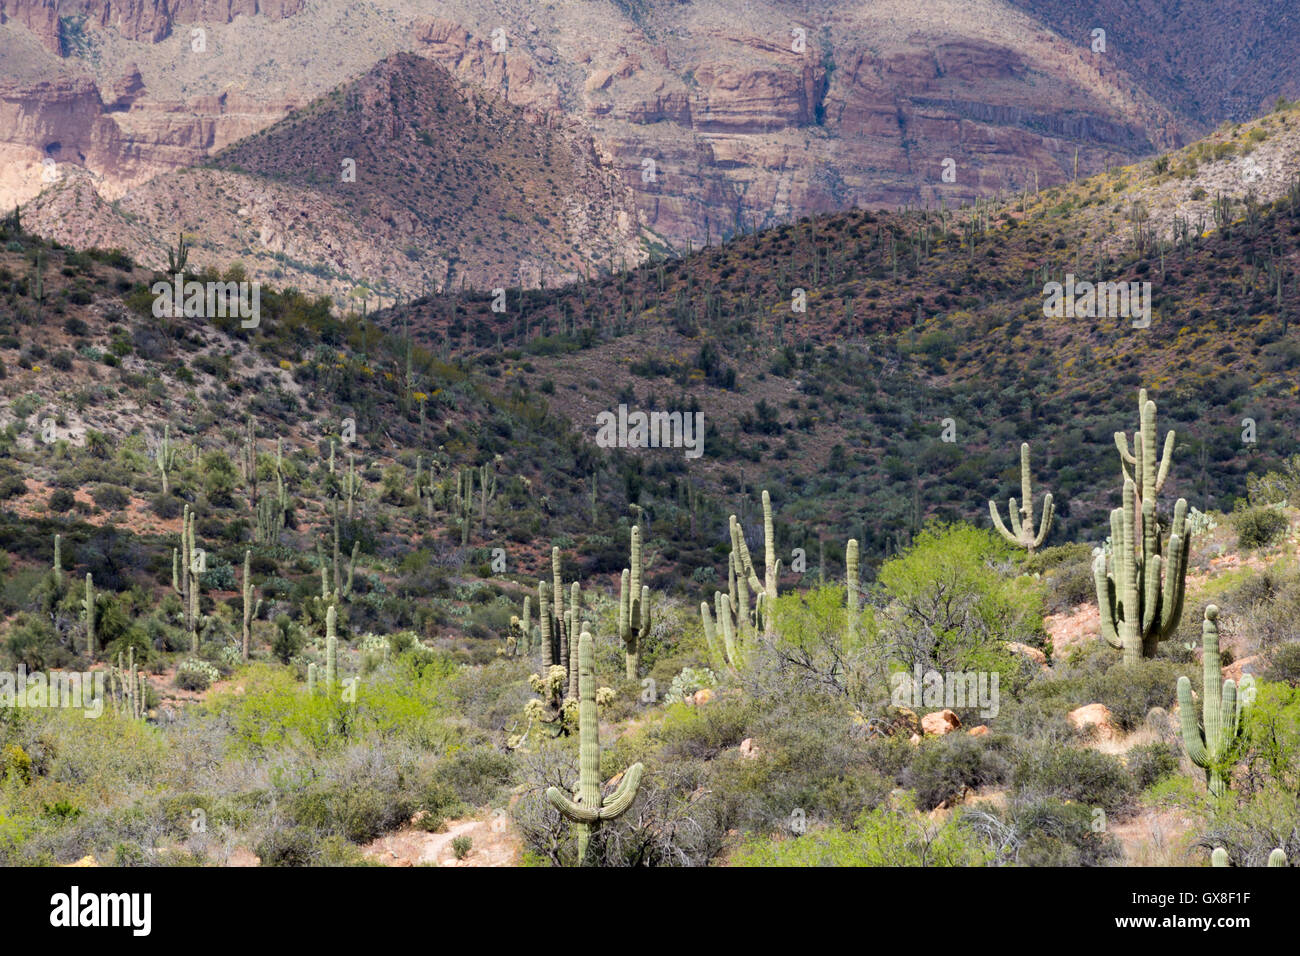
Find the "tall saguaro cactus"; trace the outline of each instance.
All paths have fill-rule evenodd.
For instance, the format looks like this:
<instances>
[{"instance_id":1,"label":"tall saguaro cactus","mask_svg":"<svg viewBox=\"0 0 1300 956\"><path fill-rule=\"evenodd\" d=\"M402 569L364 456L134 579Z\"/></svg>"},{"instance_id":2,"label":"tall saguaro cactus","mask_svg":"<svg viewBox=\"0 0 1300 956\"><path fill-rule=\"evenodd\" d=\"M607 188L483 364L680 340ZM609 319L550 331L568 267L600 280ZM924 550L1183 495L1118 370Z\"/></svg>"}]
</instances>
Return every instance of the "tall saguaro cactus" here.
<instances>
[{"instance_id":1,"label":"tall saguaro cactus","mask_svg":"<svg viewBox=\"0 0 1300 956\"><path fill-rule=\"evenodd\" d=\"M93 658L96 652L95 629L96 616L95 611L95 592L91 573L87 572L85 578L85 595L82 602L86 631L86 656Z\"/></svg>"},{"instance_id":2,"label":"tall saguaro cactus","mask_svg":"<svg viewBox=\"0 0 1300 956\"><path fill-rule=\"evenodd\" d=\"M1111 646L1122 651L1125 664L1154 656L1159 643L1175 631L1182 615L1191 532L1186 523L1187 502L1181 498L1177 501L1166 554L1161 542L1156 512L1156 497L1167 476L1175 434L1171 431L1166 441L1163 463L1156 467L1155 406L1142 390L1142 427L1135 437L1133 454L1128 453L1123 433L1116 433L1124 478L1122 507L1111 511L1111 571L1107 572L1106 554L1099 554L1094 562L1094 581L1098 598L1102 635ZM1125 466L1132 464L1132 476Z\"/></svg>"},{"instance_id":3,"label":"tall saguaro cactus","mask_svg":"<svg viewBox=\"0 0 1300 956\"><path fill-rule=\"evenodd\" d=\"M169 425L165 425L163 438L156 451L156 462L161 475L162 485L162 493L165 495L169 493L169 472L174 468L178 452L172 445L170 441Z\"/></svg>"},{"instance_id":4,"label":"tall saguaro cactus","mask_svg":"<svg viewBox=\"0 0 1300 956\"><path fill-rule=\"evenodd\" d=\"M649 588L643 584L644 568L640 525L634 525L631 531L631 567L622 572L620 596L619 623L620 635L625 644L627 680L635 681L638 676L640 642L648 637L651 620L649 604L650 594Z\"/></svg>"},{"instance_id":5,"label":"tall saguaro cactus","mask_svg":"<svg viewBox=\"0 0 1300 956\"><path fill-rule=\"evenodd\" d=\"M196 558L195 539L195 513L186 505L183 511L181 527L181 546L179 552L173 548L173 565L172 582L173 590L181 597L185 627L191 636L191 652L197 654L199 649L198 640L198 619L200 576L199 562Z\"/></svg>"},{"instance_id":6,"label":"tall saguaro cactus","mask_svg":"<svg viewBox=\"0 0 1300 956\"><path fill-rule=\"evenodd\" d=\"M580 741L579 784L575 799L570 798L556 787L547 788L546 797L559 812L573 823L576 835L579 866L588 864L591 835L600 822L618 818L630 807L637 794L644 766L638 761L626 770L619 785L610 797L602 799L599 768L600 760L599 725L597 709L592 640L591 634L584 629L578 640L579 676L579 725Z\"/></svg>"},{"instance_id":7,"label":"tall saguaro cactus","mask_svg":"<svg viewBox=\"0 0 1300 956\"><path fill-rule=\"evenodd\" d=\"M750 589L759 596L758 611L762 619L765 634L771 635L774 627L774 612L781 566L781 562L776 558L772 509L769 493L764 489L762 496L764 519L764 579L759 579L741 526L735 515L730 516L730 527L734 550L739 556L744 578Z\"/></svg>"},{"instance_id":8,"label":"tall saguaro cactus","mask_svg":"<svg viewBox=\"0 0 1300 956\"><path fill-rule=\"evenodd\" d=\"M1042 544L1050 530L1054 514L1053 495L1049 492L1044 496L1042 516L1038 530L1035 535L1031 476L1029 459L1030 451L1028 443L1022 443L1020 448L1022 497L1018 509L1016 498L1009 499L1010 532L1003 523L995 501L989 500L990 514L997 530L1005 539L1014 545L1025 548L1031 555Z\"/></svg>"},{"instance_id":9,"label":"tall saguaro cactus","mask_svg":"<svg viewBox=\"0 0 1300 956\"><path fill-rule=\"evenodd\" d=\"M325 678L326 694L333 694L337 678L337 666L336 607L332 605L328 609L326 619L326 659Z\"/></svg>"},{"instance_id":10,"label":"tall saguaro cactus","mask_svg":"<svg viewBox=\"0 0 1300 956\"><path fill-rule=\"evenodd\" d=\"M248 661L250 652L250 637L251 621L259 611L262 603L260 597L253 606L253 590L251 578L251 550L246 550L244 561L242 585L243 608L242 627L242 644L241 655L244 662Z\"/></svg>"},{"instance_id":11,"label":"tall saguaro cactus","mask_svg":"<svg viewBox=\"0 0 1300 956\"><path fill-rule=\"evenodd\" d=\"M1215 797L1222 797L1228 789L1228 773L1244 736L1244 726L1241 719L1245 704L1239 695L1236 683L1231 679L1223 680L1217 625L1219 609L1213 604L1205 608L1203 624L1203 686L1201 703L1203 716L1198 720L1189 679L1185 676L1178 678L1177 689L1183 742L1189 757L1195 765L1205 770L1209 789Z\"/></svg>"}]
</instances>

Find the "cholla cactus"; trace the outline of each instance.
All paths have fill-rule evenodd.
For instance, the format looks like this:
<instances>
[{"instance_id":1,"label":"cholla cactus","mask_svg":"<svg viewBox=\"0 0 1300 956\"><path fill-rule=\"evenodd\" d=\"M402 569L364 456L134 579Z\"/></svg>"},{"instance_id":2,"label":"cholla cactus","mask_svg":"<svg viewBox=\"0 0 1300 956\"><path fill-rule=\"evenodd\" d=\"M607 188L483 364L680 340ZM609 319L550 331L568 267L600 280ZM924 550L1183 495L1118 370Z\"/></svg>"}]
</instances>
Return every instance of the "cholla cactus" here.
<instances>
[{"instance_id":1,"label":"cholla cactus","mask_svg":"<svg viewBox=\"0 0 1300 956\"><path fill-rule=\"evenodd\" d=\"M631 531L631 567L623 570L621 581L619 619L619 633L625 645L626 665L626 678L634 682L638 676L639 652L640 642L649 636L651 617L649 605L650 589L642 583L644 571L640 525L634 525Z\"/></svg>"},{"instance_id":2,"label":"cholla cactus","mask_svg":"<svg viewBox=\"0 0 1300 956\"><path fill-rule=\"evenodd\" d=\"M1005 539L1014 545L1025 548L1031 555L1042 544L1050 530L1054 513L1053 497L1050 492L1046 494L1043 501L1043 510L1037 535L1034 530L1033 499L1029 458L1030 452L1028 443L1022 443L1020 450L1022 495L1018 510L1015 497L1009 500L1009 514L1012 530L1008 531L1001 518L995 501L989 500L990 514L997 530Z\"/></svg>"},{"instance_id":3,"label":"cholla cactus","mask_svg":"<svg viewBox=\"0 0 1300 956\"><path fill-rule=\"evenodd\" d=\"M1240 747L1244 734L1244 726L1241 719L1244 703L1239 697L1237 685L1232 679L1223 680L1217 627L1218 607L1209 604L1205 609L1203 624L1203 689L1201 703L1204 717L1198 722L1190 682L1186 676L1180 677L1177 686L1183 742L1189 757L1195 765L1205 770L1210 791L1216 797L1222 797L1228 790L1227 775Z\"/></svg>"},{"instance_id":4,"label":"cholla cactus","mask_svg":"<svg viewBox=\"0 0 1300 956\"><path fill-rule=\"evenodd\" d=\"M573 822L577 838L577 853L579 865L588 865L590 842L593 830L600 822L618 818L630 807L637 794L643 770L642 763L635 763L625 772L619 785L611 796L602 799L599 774L600 752L597 696L591 634L584 629L579 638L578 647L580 681L579 688L579 787L573 800L554 787L548 788L546 798L567 818Z\"/></svg>"}]
</instances>

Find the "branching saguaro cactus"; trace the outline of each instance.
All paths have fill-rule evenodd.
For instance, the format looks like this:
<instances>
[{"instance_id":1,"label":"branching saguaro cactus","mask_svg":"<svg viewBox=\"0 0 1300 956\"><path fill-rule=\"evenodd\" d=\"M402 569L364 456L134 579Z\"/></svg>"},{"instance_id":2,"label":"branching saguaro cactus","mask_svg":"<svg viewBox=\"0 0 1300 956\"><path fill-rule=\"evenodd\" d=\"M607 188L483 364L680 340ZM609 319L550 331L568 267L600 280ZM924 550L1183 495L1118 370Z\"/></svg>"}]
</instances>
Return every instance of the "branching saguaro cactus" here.
<instances>
[{"instance_id":1,"label":"branching saguaro cactus","mask_svg":"<svg viewBox=\"0 0 1300 956\"><path fill-rule=\"evenodd\" d=\"M701 603L701 615L707 644L712 662L717 666L724 666L736 670L743 666L747 658L748 641L733 622L731 602L728 596L721 592L715 592L715 602L717 621L715 625L707 600ZM721 641L717 632L721 628Z\"/></svg>"},{"instance_id":2,"label":"branching saguaro cactus","mask_svg":"<svg viewBox=\"0 0 1300 956\"><path fill-rule=\"evenodd\" d=\"M1182 615L1191 533L1186 523L1187 504L1184 498L1177 500L1166 557L1162 549L1156 512L1156 497L1167 476L1175 434L1171 431L1166 441L1164 461L1156 468L1155 407L1142 390L1142 426L1134 440L1135 453L1129 454L1123 433L1116 433L1124 478L1122 507L1111 511L1111 571L1107 572L1105 554L1098 554L1094 564L1094 581L1099 602L1101 633L1111 646L1122 651L1125 664L1154 656L1159 643L1175 631ZM1126 470L1131 463L1136 479Z\"/></svg>"},{"instance_id":3,"label":"branching saguaro cactus","mask_svg":"<svg viewBox=\"0 0 1300 956\"><path fill-rule=\"evenodd\" d=\"M571 799L556 787L547 788L546 797L559 812L573 823L577 841L578 865L588 865L591 836L601 821L616 819L630 807L637 795L644 766L638 762L627 768L614 794L602 800L599 769L600 751L592 637L585 629L578 640L579 678L579 729L580 737L579 784L575 799Z\"/></svg>"},{"instance_id":4,"label":"branching saguaro cactus","mask_svg":"<svg viewBox=\"0 0 1300 956\"><path fill-rule=\"evenodd\" d=\"M995 501L989 500L990 514L997 530L1005 539L1014 545L1024 548L1031 554L1042 544L1050 530L1054 514L1053 495L1049 492L1044 496L1042 516L1038 530L1035 535L1031 477L1029 460L1030 452L1028 443L1022 443L1020 450L1022 497L1018 508L1016 498L1009 499L1009 518L1013 530L1008 531L1001 518Z\"/></svg>"},{"instance_id":5,"label":"branching saguaro cactus","mask_svg":"<svg viewBox=\"0 0 1300 956\"><path fill-rule=\"evenodd\" d=\"M739 568L744 580L759 599L756 609L762 621L765 634L771 635L774 625L772 611L775 607L781 563L776 557L772 509L769 493L764 489L762 496L764 519L764 579L759 579L741 526L735 515L730 515L730 528L734 551L739 556L740 564Z\"/></svg>"},{"instance_id":6,"label":"branching saguaro cactus","mask_svg":"<svg viewBox=\"0 0 1300 956\"><path fill-rule=\"evenodd\" d=\"M634 682L638 676L640 642L648 637L651 621L649 588L642 583L644 570L640 525L634 525L631 530L631 567L623 570L621 580L619 620L620 635L625 644L626 664L626 678Z\"/></svg>"},{"instance_id":7,"label":"branching saguaro cactus","mask_svg":"<svg viewBox=\"0 0 1300 956\"><path fill-rule=\"evenodd\" d=\"M1217 625L1219 609L1213 604L1205 608L1203 624L1203 688L1201 701L1203 716L1198 720L1189 679L1185 676L1179 678L1177 686L1183 742L1189 757L1195 765L1205 770L1210 793L1221 798L1227 791L1231 765L1239 754L1244 737L1244 725L1241 720L1244 703L1233 680L1223 680Z\"/></svg>"}]
</instances>

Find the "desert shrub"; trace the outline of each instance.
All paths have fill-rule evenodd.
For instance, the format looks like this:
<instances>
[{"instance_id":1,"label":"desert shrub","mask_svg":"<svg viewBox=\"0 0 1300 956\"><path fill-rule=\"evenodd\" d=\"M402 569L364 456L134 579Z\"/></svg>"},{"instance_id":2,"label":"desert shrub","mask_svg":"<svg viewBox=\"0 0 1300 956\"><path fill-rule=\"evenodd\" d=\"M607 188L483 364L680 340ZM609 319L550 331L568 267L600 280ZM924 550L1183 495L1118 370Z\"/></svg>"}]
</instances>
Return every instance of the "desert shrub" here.
<instances>
[{"instance_id":1,"label":"desert shrub","mask_svg":"<svg viewBox=\"0 0 1300 956\"><path fill-rule=\"evenodd\" d=\"M73 508L76 504L76 500L73 493L65 489L56 489L50 496L48 500L48 506L49 510L55 513L65 513Z\"/></svg>"},{"instance_id":2,"label":"desert shrub","mask_svg":"<svg viewBox=\"0 0 1300 956\"><path fill-rule=\"evenodd\" d=\"M1286 683L1294 687L1300 687L1300 640L1275 646L1268 655L1266 668L1261 676L1266 680L1273 682Z\"/></svg>"},{"instance_id":3,"label":"desert shrub","mask_svg":"<svg viewBox=\"0 0 1300 956\"><path fill-rule=\"evenodd\" d=\"M1000 861L1026 866L1098 866L1117 858L1122 854L1118 842L1104 830L1096 827L1096 810L1086 804L1049 799L1016 800L1007 809L994 813L975 811L965 814L966 826L980 830L997 849Z\"/></svg>"},{"instance_id":4,"label":"desert shrub","mask_svg":"<svg viewBox=\"0 0 1300 956\"><path fill-rule=\"evenodd\" d=\"M903 799L893 805L864 811L849 828L837 826L814 830L796 838L777 841L764 837L753 838L740 847L732 859L733 865L750 867L803 866L979 866L989 861L992 855L977 836L953 819L935 823L917 816Z\"/></svg>"},{"instance_id":5,"label":"desert shrub","mask_svg":"<svg viewBox=\"0 0 1300 956\"><path fill-rule=\"evenodd\" d=\"M1177 772L1179 765L1179 756L1176 748L1173 744L1162 742L1154 742L1133 747L1125 756L1125 764L1129 772L1133 777L1137 789L1144 790L1154 784L1163 777Z\"/></svg>"},{"instance_id":6,"label":"desert shrub","mask_svg":"<svg viewBox=\"0 0 1300 956\"><path fill-rule=\"evenodd\" d=\"M190 691L204 691L213 684L219 677L219 672L214 666L204 661L195 659L187 659L177 666L174 680L177 687Z\"/></svg>"},{"instance_id":7,"label":"desert shrub","mask_svg":"<svg viewBox=\"0 0 1300 956\"><path fill-rule=\"evenodd\" d=\"M1020 794L1031 797L1046 797L1079 802L1111 812L1128 809L1134 794L1134 781L1117 758L1097 751L1043 743L1028 747L1017 762L1012 775L1013 785Z\"/></svg>"},{"instance_id":8,"label":"desert shrub","mask_svg":"<svg viewBox=\"0 0 1300 956\"><path fill-rule=\"evenodd\" d=\"M1271 783L1246 800L1230 802L1208 818L1204 824L1197 842L1207 857L1214 847L1223 846L1233 866L1264 867L1272 849L1283 848L1292 864L1300 857L1300 795L1294 790Z\"/></svg>"},{"instance_id":9,"label":"desert shrub","mask_svg":"<svg viewBox=\"0 0 1300 956\"><path fill-rule=\"evenodd\" d=\"M1082 703L1100 702L1108 708L1116 724L1128 732L1143 724L1151 707L1171 708L1175 697L1177 681L1183 669L1169 661L1156 659L1142 661L1135 665L1116 664L1101 674L1095 674L1083 681L1084 695L1091 699Z\"/></svg>"},{"instance_id":10,"label":"desert shrub","mask_svg":"<svg viewBox=\"0 0 1300 956\"><path fill-rule=\"evenodd\" d=\"M916 756L900 782L915 791L918 808L929 811L945 801L961 796L965 790L1003 782L1012 768L1006 758L980 739L958 732L923 741Z\"/></svg>"},{"instance_id":11,"label":"desert shrub","mask_svg":"<svg viewBox=\"0 0 1300 956\"><path fill-rule=\"evenodd\" d=\"M1255 548L1270 544L1277 540L1286 532L1288 525L1286 516L1275 508L1267 507L1250 507L1235 511L1231 517L1238 536L1238 540L1240 548Z\"/></svg>"},{"instance_id":12,"label":"desert shrub","mask_svg":"<svg viewBox=\"0 0 1300 956\"><path fill-rule=\"evenodd\" d=\"M98 507L107 511L117 511L126 507L129 503L129 497L119 486L107 484L100 484L93 489L92 497Z\"/></svg>"},{"instance_id":13,"label":"desert shrub","mask_svg":"<svg viewBox=\"0 0 1300 956\"><path fill-rule=\"evenodd\" d=\"M307 866L313 863L320 848L320 839L311 829L301 826L274 826L256 846L255 851L264 866Z\"/></svg>"},{"instance_id":14,"label":"desert shrub","mask_svg":"<svg viewBox=\"0 0 1300 956\"><path fill-rule=\"evenodd\" d=\"M476 807L485 805L498 798L503 790L515 781L516 766L508 755L488 746L474 746L458 750L438 764L433 775L433 782L447 785L457 797L468 805Z\"/></svg>"},{"instance_id":15,"label":"desert shrub","mask_svg":"<svg viewBox=\"0 0 1300 956\"><path fill-rule=\"evenodd\" d=\"M461 835L454 838L451 843L451 847L454 855L457 860L463 860L468 855L472 848L473 843L472 838L466 835Z\"/></svg>"}]
</instances>

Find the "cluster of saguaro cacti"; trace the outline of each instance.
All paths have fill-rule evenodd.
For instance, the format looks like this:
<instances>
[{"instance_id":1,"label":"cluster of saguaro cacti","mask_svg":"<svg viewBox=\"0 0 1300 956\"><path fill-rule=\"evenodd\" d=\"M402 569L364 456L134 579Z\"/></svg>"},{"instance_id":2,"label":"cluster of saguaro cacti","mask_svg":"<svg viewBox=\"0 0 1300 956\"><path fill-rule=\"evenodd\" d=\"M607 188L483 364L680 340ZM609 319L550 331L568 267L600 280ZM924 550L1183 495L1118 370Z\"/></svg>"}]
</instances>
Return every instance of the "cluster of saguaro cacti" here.
<instances>
[{"instance_id":1,"label":"cluster of saguaro cacti","mask_svg":"<svg viewBox=\"0 0 1300 956\"><path fill-rule=\"evenodd\" d=\"M169 473L174 469L178 454L178 450L170 443L169 425L164 425L164 437L156 449L155 460L161 476L162 484L162 493L165 495L169 493L170 485Z\"/></svg>"},{"instance_id":2,"label":"cluster of saguaro cacti","mask_svg":"<svg viewBox=\"0 0 1300 956\"><path fill-rule=\"evenodd\" d=\"M1034 529L1033 498L1029 458L1030 452L1028 443L1022 443L1020 450L1022 495L1019 507L1015 498L1009 500L1009 515L1011 531L1004 526L995 501L989 500L989 510L997 531L1012 544L1024 548L1031 554L1042 544L1051 528L1054 512L1053 497L1050 492L1044 496L1042 514L1037 534Z\"/></svg>"},{"instance_id":3,"label":"cluster of saguaro cacti","mask_svg":"<svg viewBox=\"0 0 1300 956\"><path fill-rule=\"evenodd\" d=\"M577 841L577 854L579 865L587 865L592 834L601 821L616 819L630 807L637 795L643 770L642 764L638 762L627 769L614 793L602 800L599 766L600 762L599 724L598 718L592 640L590 633L584 628L578 640L579 758L579 783L574 798L570 798L556 787L547 788L546 797L559 812L573 823Z\"/></svg>"},{"instance_id":4,"label":"cluster of saguaro cacti","mask_svg":"<svg viewBox=\"0 0 1300 956\"><path fill-rule=\"evenodd\" d=\"M1162 548L1156 511L1156 498L1168 475L1175 436L1172 430L1167 435L1162 459L1157 467L1155 414L1156 407L1143 388L1139 399L1141 422L1130 453L1124 433L1114 434L1123 473L1123 505L1111 512L1110 572L1103 552L1094 561L1094 577L1100 610L1101 633L1111 646L1122 651L1125 664L1154 656L1159 643L1175 631L1182 614L1185 578L1190 547L1190 531L1186 525L1187 504L1184 498L1177 501L1167 549Z\"/></svg>"},{"instance_id":5,"label":"cluster of saguaro cacti","mask_svg":"<svg viewBox=\"0 0 1300 956\"><path fill-rule=\"evenodd\" d=\"M732 546L728 561L728 592L715 591L714 606L717 618L716 625L707 600L701 603L701 616L712 662L719 666L740 667L761 625L765 633L771 634L781 563L776 557L771 503L769 493L765 490L762 494L764 518L764 579L759 579L740 523L736 515L730 515L729 523ZM751 591L755 599L751 608Z\"/></svg>"},{"instance_id":6,"label":"cluster of saguaro cacti","mask_svg":"<svg viewBox=\"0 0 1300 956\"><path fill-rule=\"evenodd\" d=\"M1267 867L1288 867L1288 858L1284 849L1279 847L1271 851L1267 861ZM1211 866L1216 867L1227 867L1230 865L1228 851L1222 847L1215 847L1211 855Z\"/></svg>"},{"instance_id":7,"label":"cluster of saguaro cacti","mask_svg":"<svg viewBox=\"0 0 1300 956\"><path fill-rule=\"evenodd\" d=\"M1205 771L1210 793L1219 798L1227 792L1231 764L1239 753L1244 734L1242 712L1245 704L1233 679L1223 680L1217 625L1218 609L1214 604L1205 608L1203 624L1203 686L1201 698L1202 716L1198 719L1189 679L1185 676L1178 678L1177 687L1183 743L1188 755L1194 764Z\"/></svg>"},{"instance_id":8,"label":"cluster of saguaro cacti","mask_svg":"<svg viewBox=\"0 0 1300 956\"><path fill-rule=\"evenodd\" d=\"M538 610L539 618L538 639L541 649L541 672L533 681L534 686L544 688L540 693L549 697L552 707L559 708L559 693L576 699L579 683L578 660L571 650L571 639L584 624L581 618L581 588L577 581L570 585L570 598L566 609L565 602L565 585L562 580L560 551L558 547L552 547L552 581L540 580L538 588ZM556 684L550 680L554 668L563 676Z\"/></svg>"},{"instance_id":9,"label":"cluster of saguaro cacti","mask_svg":"<svg viewBox=\"0 0 1300 956\"><path fill-rule=\"evenodd\" d=\"M187 263L189 248L183 234L178 232L178 240L177 247L174 251L169 247L167 252L168 260L168 274L173 275L184 272Z\"/></svg>"},{"instance_id":10,"label":"cluster of saguaro cacti","mask_svg":"<svg viewBox=\"0 0 1300 956\"><path fill-rule=\"evenodd\" d=\"M126 666L124 668L122 654L118 654L116 667L109 666L110 693L119 711L124 711L133 719L143 719L146 713L147 697L147 681L139 670L134 660L134 646L128 649Z\"/></svg>"},{"instance_id":11,"label":"cluster of saguaro cacti","mask_svg":"<svg viewBox=\"0 0 1300 956\"><path fill-rule=\"evenodd\" d=\"M204 569L204 554L195 547L195 514L187 504L183 511L181 529L181 550L173 549L172 588L181 597L185 627L191 637L191 652L197 654L199 650L198 624L200 576Z\"/></svg>"},{"instance_id":12,"label":"cluster of saguaro cacti","mask_svg":"<svg viewBox=\"0 0 1300 956\"><path fill-rule=\"evenodd\" d=\"M354 502L360 489L360 479L355 472L355 456L349 452L348 459L348 473L344 476L343 487L343 492L346 497L346 518L352 521L354 513Z\"/></svg>"},{"instance_id":13,"label":"cluster of saguaro cacti","mask_svg":"<svg viewBox=\"0 0 1300 956\"><path fill-rule=\"evenodd\" d=\"M251 622L260 611L262 601L259 597L253 605L253 589L251 575L251 551L246 549L244 561L242 585L243 610L242 621L242 640L241 653L243 661L248 661L250 652Z\"/></svg>"},{"instance_id":14,"label":"cluster of saguaro cacti","mask_svg":"<svg viewBox=\"0 0 1300 956\"><path fill-rule=\"evenodd\" d=\"M317 557L321 578L321 602L332 605L351 595L360 540L354 540L345 576L340 558L340 540L336 501L333 525L332 561L327 561L321 543L317 540Z\"/></svg>"},{"instance_id":15,"label":"cluster of saguaro cacti","mask_svg":"<svg viewBox=\"0 0 1300 956\"><path fill-rule=\"evenodd\" d=\"M95 591L91 572L87 572L85 578L85 593L82 603L86 634L86 646L85 651L88 657L93 657L96 652L95 627L96 620L95 607Z\"/></svg>"},{"instance_id":16,"label":"cluster of saguaro cacti","mask_svg":"<svg viewBox=\"0 0 1300 956\"><path fill-rule=\"evenodd\" d=\"M630 568L624 569L621 578L619 618L619 633L625 645L626 679L635 681L638 676L640 642L648 637L651 623L650 600L650 588L643 583L644 565L640 525L634 525L631 530L630 549Z\"/></svg>"}]
</instances>

